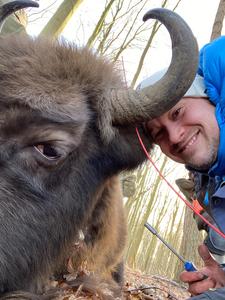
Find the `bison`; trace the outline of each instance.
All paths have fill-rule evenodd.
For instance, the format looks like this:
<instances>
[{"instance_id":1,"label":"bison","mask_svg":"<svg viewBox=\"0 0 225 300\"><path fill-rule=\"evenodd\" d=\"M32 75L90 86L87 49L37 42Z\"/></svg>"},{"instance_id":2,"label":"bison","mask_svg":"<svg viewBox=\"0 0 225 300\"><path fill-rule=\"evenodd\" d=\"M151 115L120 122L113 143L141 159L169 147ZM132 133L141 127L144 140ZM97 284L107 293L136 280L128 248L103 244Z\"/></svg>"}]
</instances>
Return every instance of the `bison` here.
<instances>
[{"instance_id":1,"label":"bison","mask_svg":"<svg viewBox=\"0 0 225 300\"><path fill-rule=\"evenodd\" d=\"M81 229L85 232L84 240L88 250L86 255L93 254L92 264L94 269L101 268L112 273L116 281L121 282L122 254L126 234L118 175L121 171L133 169L145 161L145 156L136 137L135 127L138 127L143 139L150 151L151 141L143 125L146 121L159 115L174 105L183 95L192 83L196 72L198 57L197 44L188 26L177 14L166 9L153 9L144 16L144 20L151 18L159 19L168 28L172 42L172 60L167 72L159 82L140 91L135 91L126 87L114 65L88 48L79 48L64 41L54 41L49 39L10 35L0 38L0 185L0 294L21 290L31 293L40 293L47 278L55 272L57 266L64 262L74 243L78 238ZM6 8L10 7L9 11L25 6L33 1L12 1L0 10L0 20L4 21ZM73 259L76 264L76 255Z\"/></svg>"}]
</instances>

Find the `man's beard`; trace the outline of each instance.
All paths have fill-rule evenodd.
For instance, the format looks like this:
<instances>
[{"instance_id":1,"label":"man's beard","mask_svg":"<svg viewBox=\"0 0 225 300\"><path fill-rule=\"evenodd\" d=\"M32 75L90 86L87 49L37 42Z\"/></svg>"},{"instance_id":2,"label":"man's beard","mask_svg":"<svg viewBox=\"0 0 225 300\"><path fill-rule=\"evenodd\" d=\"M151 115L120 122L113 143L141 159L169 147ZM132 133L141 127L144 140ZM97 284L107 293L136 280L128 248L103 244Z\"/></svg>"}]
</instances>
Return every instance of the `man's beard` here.
<instances>
[{"instance_id":1,"label":"man's beard","mask_svg":"<svg viewBox=\"0 0 225 300\"><path fill-rule=\"evenodd\" d=\"M208 171L212 166L215 162L217 158L218 146L219 148L218 141L215 139L213 139L211 144L210 144L207 161L199 163L193 162L190 160L187 164L189 167L198 171L204 172L208 172Z\"/></svg>"}]
</instances>

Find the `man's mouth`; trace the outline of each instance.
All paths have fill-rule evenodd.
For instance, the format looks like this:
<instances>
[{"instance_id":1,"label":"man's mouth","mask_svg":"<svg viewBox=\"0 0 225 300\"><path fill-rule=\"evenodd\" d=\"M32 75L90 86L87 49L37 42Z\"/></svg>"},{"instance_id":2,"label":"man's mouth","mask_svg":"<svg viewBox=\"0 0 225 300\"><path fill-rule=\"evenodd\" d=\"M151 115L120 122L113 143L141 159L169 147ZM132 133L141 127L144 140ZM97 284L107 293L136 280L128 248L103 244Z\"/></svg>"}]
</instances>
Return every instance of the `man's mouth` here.
<instances>
[{"instance_id":1,"label":"man's mouth","mask_svg":"<svg viewBox=\"0 0 225 300\"><path fill-rule=\"evenodd\" d=\"M181 146L180 148L179 146L178 152L179 154L184 152L190 148L196 141L199 133L200 133L200 130L198 130L189 140L182 145Z\"/></svg>"}]
</instances>

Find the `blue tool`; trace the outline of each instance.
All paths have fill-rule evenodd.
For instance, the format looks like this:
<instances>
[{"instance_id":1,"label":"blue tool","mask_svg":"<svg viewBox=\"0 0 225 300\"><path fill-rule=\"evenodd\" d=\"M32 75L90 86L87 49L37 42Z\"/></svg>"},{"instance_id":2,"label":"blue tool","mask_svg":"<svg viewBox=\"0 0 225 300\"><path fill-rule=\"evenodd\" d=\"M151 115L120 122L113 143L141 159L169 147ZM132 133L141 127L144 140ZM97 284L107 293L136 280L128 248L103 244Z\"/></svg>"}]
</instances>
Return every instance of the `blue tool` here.
<instances>
[{"instance_id":1,"label":"blue tool","mask_svg":"<svg viewBox=\"0 0 225 300\"><path fill-rule=\"evenodd\" d=\"M160 239L163 243L165 245L182 261L184 265L185 270L188 271L197 271L197 270L193 263L184 259L183 257L176 252L176 250L169 245L157 232L149 223L145 223L145 225L144 225L149 231Z\"/></svg>"}]
</instances>

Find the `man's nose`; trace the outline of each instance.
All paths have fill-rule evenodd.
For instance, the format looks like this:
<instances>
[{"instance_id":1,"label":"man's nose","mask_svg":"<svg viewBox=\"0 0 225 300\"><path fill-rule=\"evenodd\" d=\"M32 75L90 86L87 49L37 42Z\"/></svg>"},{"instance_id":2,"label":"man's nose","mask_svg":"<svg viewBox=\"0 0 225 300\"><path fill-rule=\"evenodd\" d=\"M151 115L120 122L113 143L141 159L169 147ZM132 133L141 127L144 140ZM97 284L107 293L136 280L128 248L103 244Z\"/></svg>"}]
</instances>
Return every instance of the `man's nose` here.
<instances>
[{"instance_id":1,"label":"man's nose","mask_svg":"<svg viewBox=\"0 0 225 300\"><path fill-rule=\"evenodd\" d=\"M175 145L180 143L181 142L184 135L184 128L181 126L176 125L178 124L172 124L168 129L168 131L169 141L171 145Z\"/></svg>"}]
</instances>

